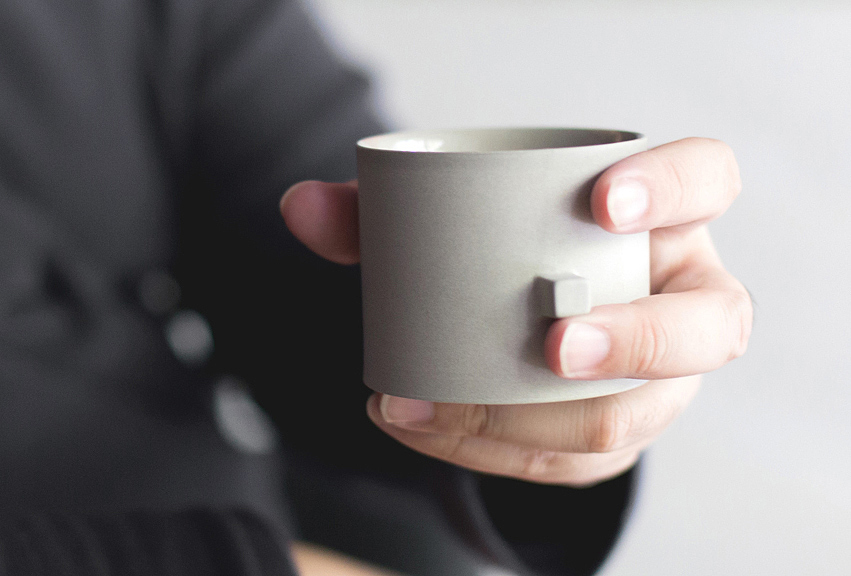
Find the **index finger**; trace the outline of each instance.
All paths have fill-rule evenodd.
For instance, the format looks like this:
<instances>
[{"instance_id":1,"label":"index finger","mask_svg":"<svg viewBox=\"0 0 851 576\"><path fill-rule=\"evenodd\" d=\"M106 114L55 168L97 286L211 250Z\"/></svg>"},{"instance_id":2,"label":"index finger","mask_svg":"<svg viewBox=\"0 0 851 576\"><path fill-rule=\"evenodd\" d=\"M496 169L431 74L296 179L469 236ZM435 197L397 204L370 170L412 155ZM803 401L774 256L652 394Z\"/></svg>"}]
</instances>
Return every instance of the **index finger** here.
<instances>
[{"instance_id":1,"label":"index finger","mask_svg":"<svg viewBox=\"0 0 851 576\"><path fill-rule=\"evenodd\" d=\"M591 197L592 212L598 224L608 231L616 233L632 233L687 224L701 224L720 216L729 206L741 190L741 181L737 162L729 146L717 140L702 138L690 138L674 142L628 157L606 170L595 183Z\"/></svg>"}]
</instances>

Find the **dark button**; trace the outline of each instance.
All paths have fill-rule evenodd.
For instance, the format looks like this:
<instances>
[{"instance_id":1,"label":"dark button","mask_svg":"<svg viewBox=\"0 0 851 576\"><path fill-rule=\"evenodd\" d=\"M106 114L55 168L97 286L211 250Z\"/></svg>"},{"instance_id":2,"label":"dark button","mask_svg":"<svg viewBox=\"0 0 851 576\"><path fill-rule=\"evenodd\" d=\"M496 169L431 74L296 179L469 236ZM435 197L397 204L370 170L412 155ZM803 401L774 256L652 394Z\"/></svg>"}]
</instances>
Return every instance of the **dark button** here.
<instances>
[{"instance_id":1,"label":"dark button","mask_svg":"<svg viewBox=\"0 0 851 576\"><path fill-rule=\"evenodd\" d=\"M156 316L163 316L175 311L180 301L181 293L179 284L170 274L162 270L151 270L143 274L137 284L137 296L140 303L145 310Z\"/></svg>"}]
</instances>

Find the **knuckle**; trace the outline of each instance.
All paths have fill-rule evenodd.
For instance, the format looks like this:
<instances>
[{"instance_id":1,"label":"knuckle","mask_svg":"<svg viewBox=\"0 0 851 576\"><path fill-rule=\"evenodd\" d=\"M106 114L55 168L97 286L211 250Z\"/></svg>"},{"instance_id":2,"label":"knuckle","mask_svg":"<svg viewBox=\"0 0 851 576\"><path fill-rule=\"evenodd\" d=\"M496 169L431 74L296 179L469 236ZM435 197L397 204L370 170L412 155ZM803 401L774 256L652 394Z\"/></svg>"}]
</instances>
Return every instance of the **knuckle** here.
<instances>
[{"instance_id":1,"label":"knuckle","mask_svg":"<svg viewBox=\"0 0 851 576\"><path fill-rule=\"evenodd\" d=\"M603 457L597 456L573 459L564 469L558 480L562 484L576 488L586 488L594 486L602 482L609 480L633 466L639 458L640 451L632 451L625 456L618 454L613 454Z\"/></svg>"},{"instance_id":2,"label":"knuckle","mask_svg":"<svg viewBox=\"0 0 851 576\"><path fill-rule=\"evenodd\" d=\"M434 456L440 459L450 462L457 463L463 461L464 443L465 438L462 436L446 436L443 441L438 444L434 451Z\"/></svg>"},{"instance_id":3,"label":"knuckle","mask_svg":"<svg viewBox=\"0 0 851 576\"><path fill-rule=\"evenodd\" d=\"M655 316L649 314L638 317L637 329L632 342L629 359L629 371L636 376L658 373L665 364L670 352L670 344L671 340L664 323Z\"/></svg>"},{"instance_id":4,"label":"knuckle","mask_svg":"<svg viewBox=\"0 0 851 576\"><path fill-rule=\"evenodd\" d=\"M731 344L729 360L731 360L742 356L746 351L752 330L753 322L753 304L750 295L745 291L736 291L728 297L726 305L726 313L731 333Z\"/></svg>"},{"instance_id":5,"label":"knuckle","mask_svg":"<svg viewBox=\"0 0 851 576\"><path fill-rule=\"evenodd\" d=\"M693 187L691 174L687 165L679 158L675 156L671 156L665 159L663 166L663 170L667 181L671 183L669 190L668 197L665 202L671 214L677 214L682 213L689 208L688 203L690 198L694 199L696 195L690 193Z\"/></svg>"},{"instance_id":6,"label":"knuckle","mask_svg":"<svg viewBox=\"0 0 851 576\"><path fill-rule=\"evenodd\" d=\"M714 155L717 161L719 172L717 177L720 181L721 197L723 202L719 204L715 217L720 216L742 191L742 182L739 167L733 149L726 143L722 141L709 139L709 142L714 150Z\"/></svg>"},{"instance_id":7,"label":"knuckle","mask_svg":"<svg viewBox=\"0 0 851 576\"><path fill-rule=\"evenodd\" d=\"M528 449L523 449L520 455L518 476L523 479L533 481L544 481L558 475L559 468L560 453L548 450L530 448Z\"/></svg>"},{"instance_id":8,"label":"knuckle","mask_svg":"<svg viewBox=\"0 0 851 576\"><path fill-rule=\"evenodd\" d=\"M742 192L742 182L739 167L733 150L729 145L721 141L715 141L719 151L718 153L721 163L724 168L724 177L726 181L725 188L729 196L730 203Z\"/></svg>"},{"instance_id":9,"label":"knuckle","mask_svg":"<svg viewBox=\"0 0 851 576\"><path fill-rule=\"evenodd\" d=\"M626 403L619 400L615 395L603 401L598 402L598 407L588 425L586 442L589 453L607 453L616 450L625 444L630 436L633 426L634 416L631 407Z\"/></svg>"},{"instance_id":10,"label":"knuckle","mask_svg":"<svg viewBox=\"0 0 851 576\"><path fill-rule=\"evenodd\" d=\"M471 436L475 436L479 437L488 436L493 429L493 423L494 421L492 409L488 405L480 404L471 404L464 406L461 420L464 433Z\"/></svg>"},{"instance_id":11,"label":"knuckle","mask_svg":"<svg viewBox=\"0 0 851 576\"><path fill-rule=\"evenodd\" d=\"M725 212L742 190L742 184L739 166L732 148L723 141L705 138L688 138L683 141L696 144L702 155L701 160L711 162L712 169L707 172L694 169L693 158L689 159L685 156L672 156L666 159L666 176L675 188L676 192L671 192L670 206L679 213L692 213L701 214L703 220L713 220ZM707 191L716 191L708 195Z\"/></svg>"}]
</instances>

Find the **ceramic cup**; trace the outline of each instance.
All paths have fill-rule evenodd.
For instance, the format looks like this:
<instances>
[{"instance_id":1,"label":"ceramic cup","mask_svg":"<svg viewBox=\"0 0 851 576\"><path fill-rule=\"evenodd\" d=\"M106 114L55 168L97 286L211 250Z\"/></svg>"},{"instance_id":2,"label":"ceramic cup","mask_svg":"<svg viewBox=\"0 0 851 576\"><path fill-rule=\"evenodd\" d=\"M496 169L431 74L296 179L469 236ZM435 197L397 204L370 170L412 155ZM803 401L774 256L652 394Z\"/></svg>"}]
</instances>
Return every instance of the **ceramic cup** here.
<instances>
[{"instance_id":1,"label":"ceramic cup","mask_svg":"<svg viewBox=\"0 0 851 576\"><path fill-rule=\"evenodd\" d=\"M511 128L408 132L379 135L360 140L357 145L365 351L364 382L374 390L397 396L452 403L507 404L572 400L616 393L644 383L638 380L579 381L559 378L547 368L543 353L545 333L555 318L585 313L598 304L629 302L649 294L649 234L617 235L604 231L592 219L589 197L593 182L608 166L647 147L643 135L625 131L551 128L521 129Z\"/></svg>"}]
</instances>

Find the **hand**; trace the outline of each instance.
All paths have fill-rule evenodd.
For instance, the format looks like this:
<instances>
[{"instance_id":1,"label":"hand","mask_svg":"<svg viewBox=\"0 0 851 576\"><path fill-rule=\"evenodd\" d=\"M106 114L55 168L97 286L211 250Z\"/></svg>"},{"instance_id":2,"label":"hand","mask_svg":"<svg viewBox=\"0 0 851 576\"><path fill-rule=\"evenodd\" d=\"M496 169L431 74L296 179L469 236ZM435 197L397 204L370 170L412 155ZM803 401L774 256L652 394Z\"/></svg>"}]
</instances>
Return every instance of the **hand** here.
<instances>
[{"instance_id":1,"label":"hand","mask_svg":"<svg viewBox=\"0 0 851 576\"><path fill-rule=\"evenodd\" d=\"M751 332L752 304L746 289L723 268L705 224L723 213L741 190L738 167L730 148L718 141L693 138L670 143L625 159L605 171L592 189L592 211L598 224L611 233L651 232L651 296L626 304L596 306L590 313L556 321L549 330L544 351L549 366L558 376L588 380L628 377L651 381L623 393L579 401L522 405L470 405L433 403L374 394L366 405L369 416L383 431L415 450L471 469L538 482L579 486L597 483L625 471L690 402L699 387L700 376L743 354ZM357 183L336 184L305 182L292 187L281 201L281 211L292 233L319 255L338 263L357 263Z\"/></svg>"}]
</instances>

